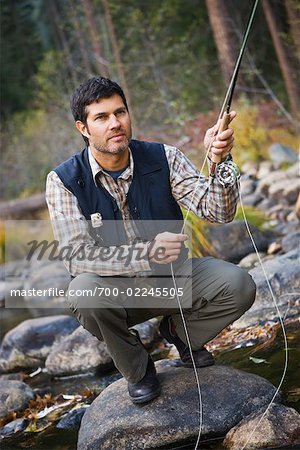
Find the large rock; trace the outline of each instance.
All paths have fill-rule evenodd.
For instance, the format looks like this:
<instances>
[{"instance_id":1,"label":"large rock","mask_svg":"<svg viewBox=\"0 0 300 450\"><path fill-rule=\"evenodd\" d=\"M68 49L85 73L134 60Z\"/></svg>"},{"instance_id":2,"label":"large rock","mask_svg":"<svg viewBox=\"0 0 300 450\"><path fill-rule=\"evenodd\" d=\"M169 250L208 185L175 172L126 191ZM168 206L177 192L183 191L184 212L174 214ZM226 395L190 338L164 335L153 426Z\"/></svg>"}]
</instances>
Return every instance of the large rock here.
<instances>
[{"instance_id":1,"label":"large rock","mask_svg":"<svg viewBox=\"0 0 300 450\"><path fill-rule=\"evenodd\" d=\"M286 446L300 444L300 414L293 409L277 404L272 404L264 416L265 408L250 415L228 432L224 441L225 447L230 450L239 450L242 448L246 450L252 450L266 448L277 448L282 447L286 448Z\"/></svg>"},{"instance_id":2,"label":"large rock","mask_svg":"<svg viewBox=\"0 0 300 450\"><path fill-rule=\"evenodd\" d=\"M21 290L24 284L25 279L28 275L30 266L28 261L24 260L20 260L16 261L8 262L5 264L0 265L0 302L2 308L5 305L6 308L10 308L13 302L15 305L15 301L14 290ZM21 299L20 306L21 306L22 301ZM13 296L10 296L12 292Z\"/></svg>"},{"instance_id":3,"label":"large rock","mask_svg":"<svg viewBox=\"0 0 300 450\"><path fill-rule=\"evenodd\" d=\"M256 178L257 173L258 169L258 162L248 161L242 165L241 170L242 174L249 177Z\"/></svg>"},{"instance_id":4,"label":"large rock","mask_svg":"<svg viewBox=\"0 0 300 450\"><path fill-rule=\"evenodd\" d=\"M222 225L214 225L209 228L209 234L217 257L232 262L237 263L245 256L252 252L253 252L253 246L248 234L246 227L243 221L235 221L230 223ZM270 231L263 231L256 227L251 225L250 227L254 240L259 251L265 251L268 247L269 243L274 240L274 233Z\"/></svg>"},{"instance_id":5,"label":"large rock","mask_svg":"<svg viewBox=\"0 0 300 450\"><path fill-rule=\"evenodd\" d=\"M49 373L55 375L75 374L90 371L96 369L96 368L104 370L113 367L112 359L107 350L106 344L100 341L80 325L71 335L65 337L62 341L54 345L53 346L46 360L45 365Z\"/></svg>"},{"instance_id":6,"label":"large rock","mask_svg":"<svg viewBox=\"0 0 300 450\"><path fill-rule=\"evenodd\" d=\"M292 235L300 230L300 223L297 219L290 222L282 222L277 224L275 230L280 234L285 236L289 236ZM286 250L283 251L287 252Z\"/></svg>"},{"instance_id":7,"label":"large rock","mask_svg":"<svg viewBox=\"0 0 300 450\"><path fill-rule=\"evenodd\" d=\"M287 253L263 261L263 265L276 300L279 307L284 310L288 305L289 301L299 299L300 279L299 252L297 248ZM277 313L270 290L263 271L260 265L249 271L255 282L257 287L256 299L252 307L237 321L232 325L235 327L244 327L263 319L267 318L271 319L277 317Z\"/></svg>"},{"instance_id":8,"label":"large rock","mask_svg":"<svg viewBox=\"0 0 300 450\"><path fill-rule=\"evenodd\" d=\"M7 372L22 368L36 368L44 364L44 362L49 353L52 346L55 342L60 341L63 337L72 333L79 325L77 320L73 317L62 315L47 317L26 320L11 330L5 335L0 348L0 371Z\"/></svg>"},{"instance_id":9,"label":"large rock","mask_svg":"<svg viewBox=\"0 0 300 450\"><path fill-rule=\"evenodd\" d=\"M282 251L286 253L295 249L296 248L300 249L300 231L296 231L296 232L289 234L282 239Z\"/></svg>"},{"instance_id":10,"label":"large rock","mask_svg":"<svg viewBox=\"0 0 300 450\"><path fill-rule=\"evenodd\" d=\"M31 271L24 284L24 289L29 290L41 290L45 292L44 296L36 295L31 295L24 298L29 302L44 302L55 297L55 292L62 291L66 291L71 279L69 274L62 261L47 262L41 261L39 264L35 263L35 269Z\"/></svg>"},{"instance_id":11,"label":"large rock","mask_svg":"<svg viewBox=\"0 0 300 450\"><path fill-rule=\"evenodd\" d=\"M274 168L273 164L269 161L267 160L260 162L259 167L257 173L257 177L258 179L262 179L269 175L269 174L273 172Z\"/></svg>"},{"instance_id":12,"label":"large rock","mask_svg":"<svg viewBox=\"0 0 300 450\"><path fill-rule=\"evenodd\" d=\"M300 193L299 193L296 203L295 208L294 206L294 211L295 215L299 220L300 218Z\"/></svg>"},{"instance_id":13,"label":"large rock","mask_svg":"<svg viewBox=\"0 0 300 450\"><path fill-rule=\"evenodd\" d=\"M141 406L133 405L128 396L126 380L122 379L112 384L100 394L83 416L78 439L78 450L109 450L113 449L124 450L151 449L166 448L167 445L190 442L197 437L199 428L199 400L196 381L192 370L182 367L176 367L176 361L165 360L157 363L158 374L162 387L162 392L159 397L150 403ZM203 408L203 422L201 435L202 439L223 436L246 416L262 407L266 407L277 389L270 383L261 377L224 366L212 366L198 370L201 386L201 393Z\"/></svg>"},{"instance_id":14,"label":"large rock","mask_svg":"<svg viewBox=\"0 0 300 450\"><path fill-rule=\"evenodd\" d=\"M34 393L32 389L26 384L24 382L12 380L0 380L0 417L6 416L9 412L22 410L26 408L29 401L34 398Z\"/></svg>"},{"instance_id":15,"label":"large rock","mask_svg":"<svg viewBox=\"0 0 300 450\"><path fill-rule=\"evenodd\" d=\"M258 182L248 176L245 176L245 175L241 177L240 182L241 192L242 196L246 196L253 193L255 190Z\"/></svg>"},{"instance_id":16,"label":"large rock","mask_svg":"<svg viewBox=\"0 0 300 450\"><path fill-rule=\"evenodd\" d=\"M238 265L241 267L246 269L249 270L253 268L259 264L259 260L258 255L254 252L253 252L244 257L239 263ZM263 258L265 257L265 253L259 252L259 256L261 260Z\"/></svg>"},{"instance_id":17,"label":"large rock","mask_svg":"<svg viewBox=\"0 0 300 450\"><path fill-rule=\"evenodd\" d=\"M269 151L269 155L272 161L276 163L282 164L283 163L293 163L298 160L297 159L297 153L291 148L278 143L275 143L270 146L268 150Z\"/></svg>"},{"instance_id":18,"label":"large rock","mask_svg":"<svg viewBox=\"0 0 300 450\"><path fill-rule=\"evenodd\" d=\"M0 436L1 438L10 436L11 435L22 432L26 427L28 424L28 419L21 418L10 422L5 425L4 427L0 428Z\"/></svg>"},{"instance_id":19,"label":"large rock","mask_svg":"<svg viewBox=\"0 0 300 450\"><path fill-rule=\"evenodd\" d=\"M268 192L269 196L275 200L280 201L283 199L285 201L290 205L295 205L300 189L300 178L291 178L275 182L275 183L269 186L269 190Z\"/></svg>"},{"instance_id":20,"label":"large rock","mask_svg":"<svg viewBox=\"0 0 300 450\"><path fill-rule=\"evenodd\" d=\"M283 203L293 204L296 202L297 196L299 192L299 164L297 163L292 166L286 170L278 170L272 171L261 179L259 183L256 191L266 196L270 196L274 202L279 200Z\"/></svg>"},{"instance_id":21,"label":"large rock","mask_svg":"<svg viewBox=\"0 0 300 450\"><path fill-rule=\"evenodd\" d=\"M259 184L257 189L265 195L268 195L269 188L280 181L285 180L285 182L288 178L286 171L281 170L277 170L271 172L267 175L262 178Z\"/></svg>"},{"instance_id":22,"label":"large rock","mask_svg":"<svg viewBox=\"0 0 300 450\"><path fill-rule=\"evenodd\" d=\"M266 260L263 264L268 280L271 285L274 294L279 304L287 304L287 299L284 295L290 292L294 292L297 296L300 288L300 278L299 253L297 247L295 249L283 255L275 256L274 258ZM263 306L272 306L272 296L267 284L267 282L262 270L261 267L256 267L249 272L253 278L257 286L257 291L256 300L252 308L260 308Z\"/></svg>"},{"instance_id":23,"label":"large rock","mask_svg":"<svg viewBox=\"0 0 300 450\"><path fill-rule=\"evenodd\" d=\"M17 279L17 278L12 281L0 281L0 301L3 306L5 305L6 309L10 307L10 301L12 297L13 302L15 302L14 293L17 290L21 290L23 286L24 282L22 279ZM13 298L12 296L13 293Z\"/></svg>"},{"instance_id":24,"label":"large rock","mask_svg":"<svg viewBox=\"0 0 300 450\"><path fill-rule=\"evenodd\" d=\"M5 264L1 264L0 267L0 281L4 281L8 279L16 277L19 278L25 278L28 272L30 265L29 261L25 260L18 260L16 261L6 262Z\"/></svg>"},{"instance_id":25,"label":"large rock","mask_svg":"<svg viewBox=\"0 0 300 450\"><path fill-rule=\"evenodd\" d=\"M242 197L243 205L251 206L255 206L264 199L263 195L259 192L254 192L254 193L246 195L244 196L242 193Z\"/></svg>"},{"instance_id":26,"label":"large rock","mask_svg":"<svg viewBox=\"0 0 300 450\"><path fill-rule=\"evenodd\" d=\"M292 178L299 176L299 161L297 161L297 162L289 167L286 171L287 175Z\"/></svg>"},{"instance_id":27,"label":"large rock","mask_svg":"<svg viewBox=\"0 0 300 450\"><path fill-rule=\"evenodd\" d=\"M73 430L79 427L83 416L89 406L90 405L85 405L81 407L77 407L73 409L64 416L56 425L57 428L62 429Z\"/></svg>"},{"instance_id":28,"label":"large rock","mask_svg":"<svg viewBox=\"0 0 300 450\"><path fill-rule=\"evenodd\" d=\"M262 211L263 211L268 214L268 212L275 204L276 206L276 201L273 199L267 198L263 198L263 200L258 202L258 203L256 206Z\"/></svg>"}]
</instances>

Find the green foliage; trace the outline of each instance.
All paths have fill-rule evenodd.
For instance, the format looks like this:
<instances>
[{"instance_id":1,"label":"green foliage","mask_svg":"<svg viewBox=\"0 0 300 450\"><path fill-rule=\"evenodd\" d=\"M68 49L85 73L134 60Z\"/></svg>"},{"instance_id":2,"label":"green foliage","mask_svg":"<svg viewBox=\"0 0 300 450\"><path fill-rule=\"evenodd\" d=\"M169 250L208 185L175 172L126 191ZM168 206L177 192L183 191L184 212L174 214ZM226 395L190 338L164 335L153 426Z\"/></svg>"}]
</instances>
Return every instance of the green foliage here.
<instances>
[{"instance_id":1,"label":"green foliage","mask_svg":"<svg viewBox=\"0 0 300 450\"><path fill-rule=\"evenodd\" d=\"M74 130L69 109L69 97L75 86L90 76L98 74L95 69L97 65L82 0L0 0L2 33L1 46L2 58L1 71L2 93L1 111L4 119L1 134L3 145L3 174L6 180L2 190L2 197L14 197L43 189L45 173L54 165L81 148L82 140ZM109 0L109 6L126 75L140 132L146 137L151 126L168 129L167 139L174 136L178 137L187 119L193 119L201 112L206 112L219 105L225 90L205 3L197 0L170 0L163 2L156 0ZM270 143L278 141L295 148L295 135L284 127L266 127L259 110L243 100L238 105L239 119L234 125L236 132L236 158L240 164L249 159L257 161L267 157L267 148ZM271 39L267 33L264 16L258 11L247 49L255 48L255 61L280 99L285 97L283 85ZM97 28L96 32L103 49L103 58L107 61L111 78L118 80L118 72L101 0L90 0ZM247 0L241 1L237 9L234 0L225 3L232 12L232 31L236 31L238 48L238 31L243 29L249 5ZM259 86L244 57L242 69L253 91ZM196 124L188 135L197 136ZM191 145L192 149L198 151L200 147Z\"/></svg>"},{"instance_id":2,"label":"green foliage","mask_svg":"<svg viewBox=\"0 0 300 450\"><path fill-rule=\"evenodd\" d=\"M46 174L56 165L78 150L82 144L80 136L75 132L69 106L69 101L63 79L62 62L62 54L49 51L40 64L39 70L35 76L36 92L33 102L34 108L29 110L15 113L1 130L1 138L3 146L2 167L2 173L4 181L1 194L4 198L25 197L33 193L42 191L45 187Z\"/></svg>"},{"instance_id":3,"label":"green foliage","mask_svg":"<svg viewBox=\"0 0 300 450\"><path fill-rule=\"evenodd\" d=\"M189 238L187 242L190 257L201 257L215 254L213 243L209 235L209 228L212 224L199 218L191 212L189 212L185 228L185 233L188 234ZM254 207L248 206L244 206L245 215L249 224L259 227L263 227L269 221L262 211ZM241 206L239 205L235 216L235 220L244 220ZM185 220L187 215L187 211L182 208L182 212Z\"/></svg>"},{"instance_id":4,"label":"green foliage","mask_svg":"<svg viewBox=\"0 0 300 450\"><path fill-rule=\"evenodd\" d=\"M236 150L234 154L235 161L240 165L249 160L256 161L260 161L267 158L267 149L268 141L265 126L258 121L258 111L257 107L250 105L246 99L242 98L239 102L236 108L238 111L238 120L234 121L233 126L235 133L235 148Z\"/></svg>"},{"instance_id":5,"label":"green foliage","mask_svg":"<svg viewBox=\"0 0 300 450\"><path fill-rule=\"evenodd\" d=\"M185 229L185 233L189 236L187 243L189 250L189 257L200 257L210 255L214 253L212 244L209 239L206 232L208 227L209 227L209 223L199 218L190 211L187 215L187 210L181 209L185 220L187 216Z\"/></svg>"},{"instance_id":6,"label":"green foliage","mask_svg":"<svg viewBox=\"0 0 300 450\"><path fill-rule=\"evenodd\" d=\"M235 131L235 142L234 159L240 165L247 161L259 162L269 158L268 151L268 147L274 143L282 143L294 149L298 148L299 142L299 135L292 125L285 124L284 127L277 125L279 118L275 116L274 109L270 103L252 105L245 97L241 97L234 108L238 111L238 116L232 125Z\"/></svg>"},{"instance_id":7,"label":"green foliage","mask_svg":"<svg viewBox=\"0 0 300 450\"><path fill-rule=\"evenodd\" d=\"M140 125L169 123L175 126L181 125L184 120L193 116L200 109L206 111L212 107L217 95L221 94L222 84L219 68L215 64L216 54L211 30L207 25L208 20L204 2L173 0L166 2L150 1L127 1L125 6L117 0L111 0L110 5L121 49L126 71L130 75L128 79Z\"/></svg>"},{"instance_id":8,"label":"green foliage","mask_svg":"<svg viewBox=\"0 0 300 450\"><path fill-rule=\"evenodd\" d=\"M68 109L68 95L69 87L65 76L66 74L64 68L64 54L61 52L50 50L45 53L43 58L40 62L34 78L36 90L35 89L34 105L39 108L41 107L49 112L49 108L57 110L63 108L64 111Z\"/></svg>"},{"instance_id":9,"label":"green foliage","mask_svg":"<svg viewBox=\"0 0 300 450\"><path fill-rule=\"evenodd\" d=\"M42 47L34 14L36 1L30 0L20 0L16 1L6 0L1 0L1 30L2 38L0 39L1 51L1 60L0 75L2 95L1 102L1 114L3 118L8 118L10 114L26 108L34 93L33 77L36 71L37 65L42 53Z\"/></svg>"},{"instance_id":10,"label":"green foliage","mask_svg":"<svg viewBox=\"0 0 300 450\"><path fill-rule=\"evenodd\" d=\"M0 263L10 262L12 261L21 260L25 261L26 257L30 255L30 250L33 248L28 244L32 241L42 242L45 240L49 242L53 242L53 233L50 221L48 220L25 220L23 221L15 220L7 221L4 224L0 222ZM46 259L53 247L49 247L51 248L45 252L44 258ZM39 248L35 255L37 257L39 253Z\"/></svg>"},{"instance_id":11,"label":"green foliage","mask_svg":"<svg viewBox=\"0 0 300 450\"><path fill-rule=\"evenodd\" d=\"M261 227L267 223L268 219L265 215L263 211L262 211L257 208L251 206L245 205L244 208L245 215L249 224L254 226ZM244 220L242 209L240 205L238 205L237 211L235 216L235 220Z\"/></svg>"}]
</instances>

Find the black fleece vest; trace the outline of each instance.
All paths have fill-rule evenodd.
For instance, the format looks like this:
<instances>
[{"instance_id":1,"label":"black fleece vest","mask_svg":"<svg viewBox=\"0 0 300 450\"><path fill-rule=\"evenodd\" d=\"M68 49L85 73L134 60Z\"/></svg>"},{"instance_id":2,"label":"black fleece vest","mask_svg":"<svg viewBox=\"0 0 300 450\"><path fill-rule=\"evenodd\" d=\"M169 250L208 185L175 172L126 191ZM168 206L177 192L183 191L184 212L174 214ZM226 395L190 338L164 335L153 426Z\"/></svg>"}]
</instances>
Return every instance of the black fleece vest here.
<instances>
[{"instance_id":1,"label":"black fleece vest","mask_svg":"<svg viewBox=\"0 0 300 450\"><path fill-rule=\"evenodd\" d=\"M134 163L134 169L133 178L127 196L128 206L140 238L146 241L151 240L159 233L166 231L180 233L183 221L183 217L179 206L173 197L169 180L169 167L163 144L131 140L130 147ZM121 214L116 201L104 187L95 185L88 157L88 151L86 147L82 152L76 154L54 169L64 184L77 198L82 212L89 224L89 232L99 245L121 245L126 243L126 236ZM103 221L100 227L92 228L91 215L95 213L100 213ZM176 265L180 265L187 257L187 250L183 249Z\"/></svg>"}]
</instances>

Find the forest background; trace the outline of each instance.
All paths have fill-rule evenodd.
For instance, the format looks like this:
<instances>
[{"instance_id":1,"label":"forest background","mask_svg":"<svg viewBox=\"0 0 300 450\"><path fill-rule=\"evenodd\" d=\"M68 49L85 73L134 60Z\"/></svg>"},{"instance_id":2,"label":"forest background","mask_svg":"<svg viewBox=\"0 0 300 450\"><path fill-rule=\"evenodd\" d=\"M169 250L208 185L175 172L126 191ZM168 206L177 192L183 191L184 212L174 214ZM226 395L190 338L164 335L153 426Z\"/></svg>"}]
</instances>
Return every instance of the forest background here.
<instances>
[{"instance_id":1,"label":"forest background","mask_svg":"<svg viewBox=\"0 0 300 450\"><path fill-rule=\"evenodd\" d=\"M142 139L159 140L181 147L198 166L203 156L202 139L204 131L215 122L232 72L252 3L248 0L47 0L1 0L1 132L2 154L1 200L25 197L44 190L46 174L56 165L83 148L83 141L75 129L69 106L69 98L75 87L88 78L97 75L107 76L119 82L126 92L134 125L134 136ZM233 107L238 111L238 118L235 122L237 152L235 158L240 163L267 158L267 147L276 141L296 149L297 143L296 124L300 101L299 75L300 49L299 4L294 0L260 0L240 74Z\"/></svg>"}]
</instances>

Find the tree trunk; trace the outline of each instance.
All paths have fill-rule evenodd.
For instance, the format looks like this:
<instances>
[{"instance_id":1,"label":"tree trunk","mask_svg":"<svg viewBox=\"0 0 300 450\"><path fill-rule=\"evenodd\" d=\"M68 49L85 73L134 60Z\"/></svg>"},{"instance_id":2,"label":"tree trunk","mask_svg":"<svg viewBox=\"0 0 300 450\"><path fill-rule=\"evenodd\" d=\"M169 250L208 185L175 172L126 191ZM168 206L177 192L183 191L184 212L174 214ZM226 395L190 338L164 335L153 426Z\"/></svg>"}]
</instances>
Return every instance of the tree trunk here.
<instances>
[{"instance_id":1,"label":"tree trunk","mask_svg":"<svg viewBox=\"0 0 300 450\"><path fill-rule=\"evenodd\" d=\"M69 0L70 10L71 22L75 32L76 40L79 44L79 48L85 74L86 77L91 77L93 73L93 71L89 60L89 56L88 52L86 48L85 42L78 17L76 9L77 6L74 0Z\"/></svg>"},{"instance_id":2,"label":"tree trunk","mask_svg":"<svg viewBox=\"0 0 300 450\"><path fill-rule=\"evenodd\" d=\"M76 87L78 84L78 82L75 71L71 52L68 41L63 30L62 21L59 14L56 1L52 0L49 4L50 10L54 20L61 45L66 58L66 64L68 68L69 73L73 83L73 87Z\"/></svg>"},{"instance_id":3,"label":"tree trunk","mask_svg":"<svg viewBox=\"0 0 300 450\"><path fill-rule=\"evenodd\" d=\"M110 11L108 1L106 0L102 0L104 10L105 18L113 50L114 57L117 67L118 75L121 85L126 97L134 129L136 134L138 133L137 123L133 108L132 100L128 86L126 78L124 66L122 60L114 25Z\"/></svg>"},{"instance_id":4,"label":"tree trunk","mask_svg":"<svg viewBox=\"0 0 300 450\"><path fill-rule=\"evenodd\" d=\"M262 0L262 4L264 12L269 29L274 45L280 67L284 80L290 104L291 111L295 118L299 114L300 100L300 95L297 80L298 75L293 66L289 48L281 36L284 31L281 23L275 11L276 2L271 2L268 0Z\"/></svg>"},{"instance_id":5,"label":"tree trunk","mask_svg":"<svg viewBox=\"0 0 300 450\"><path fill-rule=\"evenodd\" d=\"M235 52L236 40L232 32L232 24L230 16L228 12L228 7L224 0L206 0L206 5L211 26L213 33L219 61L221 66L225 83L228 84L232 75L236 58Z\"/></svg>"},{"instance_id":6,"label":"tree trunk","mask_svg":"<svg viewBox=\"0 0 300 450\"><path fill-rule=\"evenodd\" d=\"M298 63L300 63L300 12L299 5L297 9L297 5L295 0L294 0L285 0L285 7L287 12L289 25L290 29L291 35L293 39L296 54L298 59Z\"/></svg>"},{"instance_id":7,"label":"tree trunk","mask_svg":"<svg viewBox=\"0 0 300 450\"><path fill-rule=\"evenodd\" d=\"M142 26L145 31L142 35L142 40L144 44L146 51L147 58L156 84L157 85L157 89L160 95L160 99L165 108L167 115L170 119L174 119L175 115L175 112L171 102L171 95L170 97L168 86L165 80L166 78L162 67L159 62L158 58L156 54L156 48L152 41L148 37L151 32L148 27L145 21Z\"/></svg>"},{"instance_id":8,"label":"tree trunk","mask_svg":"<svg viewBox=\"0 0 300 450\"><path fill-rule=\"evenodd\" d=\"M105 77L109 77L108 62L104 59L103 54L101 43L99 36L99 33L95 32L99 28L96 23L95 18L93 7L91 0L81 0L81 2L86 19L87 20L88 30L90 36L97 68L101 76Z\"/></svg>"}]
</instances>

